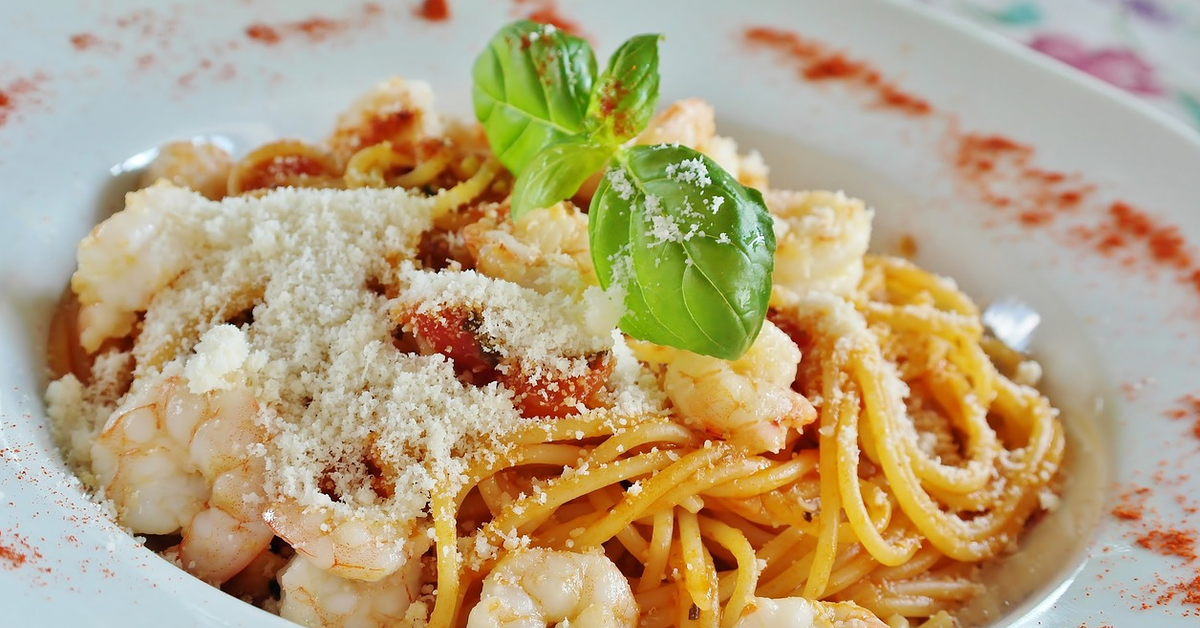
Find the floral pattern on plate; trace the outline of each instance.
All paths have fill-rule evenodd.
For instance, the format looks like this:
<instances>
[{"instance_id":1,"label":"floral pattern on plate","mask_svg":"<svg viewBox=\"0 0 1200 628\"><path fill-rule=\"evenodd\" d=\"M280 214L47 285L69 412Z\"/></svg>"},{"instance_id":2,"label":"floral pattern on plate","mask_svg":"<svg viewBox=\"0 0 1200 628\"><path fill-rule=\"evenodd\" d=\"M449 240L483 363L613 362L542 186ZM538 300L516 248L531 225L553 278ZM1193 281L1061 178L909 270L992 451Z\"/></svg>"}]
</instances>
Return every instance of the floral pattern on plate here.
<instances>
[{"instance_id":1,"label":"floral pattern on plate","mask_svg":"<svg viewBox=\"0 0 1200 628\"><path fill-rule=\"evenodd\" d=\"M1192 0L921 0L926 4L957 14L1146 100L1200 130L1200 4Z\"/></svg>"}]
</instances>

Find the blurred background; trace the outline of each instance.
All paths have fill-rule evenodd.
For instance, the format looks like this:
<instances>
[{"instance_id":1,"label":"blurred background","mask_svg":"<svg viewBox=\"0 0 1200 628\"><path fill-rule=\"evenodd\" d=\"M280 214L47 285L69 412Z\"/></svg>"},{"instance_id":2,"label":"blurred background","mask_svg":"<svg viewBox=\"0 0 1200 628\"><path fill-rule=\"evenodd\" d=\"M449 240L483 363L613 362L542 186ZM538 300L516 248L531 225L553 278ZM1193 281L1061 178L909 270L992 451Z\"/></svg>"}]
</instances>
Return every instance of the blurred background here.
<instances>
[{"instance_id":1,"label":"blurred background","mask_svg":"<svg viewBox=\"0 0 1200 628\"><path fill-rule=\"evenodd\" d=\"M1200 0L911 0L963 17L997 34L1017 41L1139 97L1187 123L1200 133Z\"/></svg>"}]
</instances>

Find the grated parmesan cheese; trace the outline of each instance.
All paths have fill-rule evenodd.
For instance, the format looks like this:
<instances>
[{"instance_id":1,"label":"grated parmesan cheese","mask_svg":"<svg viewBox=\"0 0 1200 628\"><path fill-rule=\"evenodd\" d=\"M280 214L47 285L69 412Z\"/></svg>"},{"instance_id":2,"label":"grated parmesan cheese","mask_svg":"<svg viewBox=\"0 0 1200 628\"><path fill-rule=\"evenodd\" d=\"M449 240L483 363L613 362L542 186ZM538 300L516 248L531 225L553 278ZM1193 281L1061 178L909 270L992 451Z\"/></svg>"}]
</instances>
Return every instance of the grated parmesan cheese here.
<instances>
[{"instance_id":1,"label":"grated parmesan cheese","mask_svg":"<svg viewBox=\"0 0 1200 628\"><path fill-rule=\"evenodd\" d=\"M629 181L623 168L619 167L610 167L605 174L611 187L621 200L627 201L634 197L635 191L632 185Z\"/></svg>"},{"instance_id":2,"label":"grated parmesan cheese","mask_svg":"<svg viewBox=\"0 0 1200 628\"><path fill-rule=\"evenodd\" d=\"M706 187L712 183L707 168L702 159L697 158L683 160L677 163L667 165L665 171L668 178L678 182L691 184L701 187Z\"/></svg>"},{"instance_id":3,"label":"grated parmesan cheese","mask_svg":"<svg viewBox=\"0 0 1200 628\"><path fill-rule=\"evenodd\" d=\"M588 355L608 351L613 343L612 333L622 313L620 303L597 287L588 287L580 298L557 290L544 294L509 282L491 278L472 271L430 273L419 269L407 261L398 271L398 280L403 289L397 303L400 308L410 308L419 313L434 313L452 306L465 306L480 314L479 326L474 332L501 358L519 358L534 381L553 375L580 376L588 371Z\"/></svg>"},{"instance_id":4,"label":"grated parmesan cheese","mask_svg":"<svg viewBox=\"0 0 1200 628\"><path fill-rule=\"evenodd\" d=\"M505 437L529 422L514 409L511 393L496 383L477 387L461 382L447 357L402 353L391 343L398 308L432 309L449 303L477 305L482 320L480 330L498 352L536 364L546 372L574 373L587 367L587 354L613 352L614 372L603 392L607 407L595 411L626 419L661 414L664 403L653 376L633 358L616 326L621 314L619 294L588 288L580 293L540 292L470 271L424 271L408 260L414 259L420 235L431 226L432 200L395 189L283 189L216 202L164 183L130 195L127 204L137 210L117 222L148 220L161 227L154 235L171 244L174 279L151 294L132 353L101 354L91 387L67 375L46 391L52 414L80 467L90 467L88 447L118 402L118 374L133 371L134 387L158 380L164 372L182 372L195 394L245 385L253 392L267 439L249 446L246 455L262 457L266 465L265 511L270 520L300 509L325 512L319 528L329 533L342 527L341 521L360 520L380 542L380 551L400 550L408 523L426 520L431 490L457 489L468 465L493 460L510 447ZM379 465L395 489L384 495L373 489ZM400 295L390 300L367 287L373 282L389 283ZM102 275L89 258L81 258L81 274ZM157 251L161 244L149 240L138 251ZM226 321L251 320L240 329Z\"/></svg>"},{"instance_id":5,"label":"grated parmesan cheese","mask_svg":"<svg viewBox=\"0 0 1200 628\"><path fill-rule=\"evenodd\" d=\"M184 375L188 381L189 390L197 395L217 390L229 390L239 383L239 376L244 365L249 370L256 370L261 367L266 358L266 353L256 352L252 358L249 346L244 333L232 325L224 324L208 329L194 348L195 353L188 359L184 368Z\"/></svg>"}]
</instances>

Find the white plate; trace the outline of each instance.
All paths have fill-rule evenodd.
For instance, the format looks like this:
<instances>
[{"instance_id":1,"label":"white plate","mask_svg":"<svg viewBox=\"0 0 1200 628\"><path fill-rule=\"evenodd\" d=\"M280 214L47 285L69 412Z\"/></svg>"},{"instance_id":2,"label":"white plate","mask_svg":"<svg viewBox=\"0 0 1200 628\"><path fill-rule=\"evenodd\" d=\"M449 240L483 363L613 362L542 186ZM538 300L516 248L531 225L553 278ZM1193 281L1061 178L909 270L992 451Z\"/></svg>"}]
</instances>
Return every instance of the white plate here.
<instances>
[{"instance_id":1,"label":"white plate","mask_svg":"<svg viewBox=\"0 0 1200 628\"><path fill-rule=\"evenodd\" d=\"M979 301L1017 294L1044 314L1034 350L1046 368L1048 389L1071 428L1070 482L1062 511L1041 523L992 589L995 609L980 602L974 610L1004 626L1195 625L1196 607L1154 601L1172 583L1193 577L1193 568L1132 543L1139 532L1108 514L1120 489L1150 485L1148 521L1187 528L1187 491L1200 494L1200 482L1179 479L1200 469L1189 424L1162 416L1196 384L1200 296L1162 271L1130 270L1042 229L1023 228L1006 212L984 204L954 172L948 150L956 128L1003 134L1035 146L1038 167L1077 174L1097 187L1075 216L1095 222L1112 199L1124 199L1179 226L1185 235L1200 236L1200 140L1190 131L1109 88L957 22L882 0L703 4L668 2L566 3L559 12L577 21L605 55L633 32L664 31L663 99L703 96L716 106L722 130L766 155L777 186L842 188L877 207L875 247L890 250L903 232L917 236L921 263L955 277ZM117 200L125 179L109 176L113 166L166 140L197 135L223 136L237 151L280 135L320 138L350 99L388 74L402 74L432 81L444 111L469 116L469 62L498 25L538 5L451 0L451 21L423 23L406 4L369 16L361 6L315 2L215 2L165 6L146 0L140 10L135 2L3 3L0 7L0 90L25 77L34 89L17 95L0 132L0 291L0 545L30 555L22 566L0 556L0 625L144 625L156 620L179 626L284 625L186 576L135 543L101 515L66 474L46 435L43 345L52 306L74 267L74 244ZM864 91L803 82L792 64L745 47L742 28L763 23L815 37L873 65L937 107L935 114L912 119L872 107ZM319 14L345 22L319 43L292 32L268 47L245 36L250 23L292 23ZM76 51L69 37L89 32L96 40Z\"/></svg>"}]
</instances>

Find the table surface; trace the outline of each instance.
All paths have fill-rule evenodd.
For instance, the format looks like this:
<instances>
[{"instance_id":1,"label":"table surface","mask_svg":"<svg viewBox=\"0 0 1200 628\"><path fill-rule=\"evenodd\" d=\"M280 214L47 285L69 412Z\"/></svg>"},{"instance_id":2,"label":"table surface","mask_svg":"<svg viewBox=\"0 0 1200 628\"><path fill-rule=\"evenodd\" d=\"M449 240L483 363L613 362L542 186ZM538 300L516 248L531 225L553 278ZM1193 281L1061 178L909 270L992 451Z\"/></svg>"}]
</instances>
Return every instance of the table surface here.
<instances>
[{"instance_id":1,"label":"table surface","mask_svg":"<svg viewBox=\"0 0 1200 628\"><path fill-rule=\"evenodd\" d=\"M965 18L991 31L1001 34L1131 93L1182 120L1200 133L1200 0L913 0Z\"/></svg>"}]
</instances>

